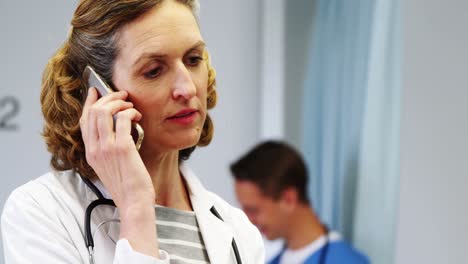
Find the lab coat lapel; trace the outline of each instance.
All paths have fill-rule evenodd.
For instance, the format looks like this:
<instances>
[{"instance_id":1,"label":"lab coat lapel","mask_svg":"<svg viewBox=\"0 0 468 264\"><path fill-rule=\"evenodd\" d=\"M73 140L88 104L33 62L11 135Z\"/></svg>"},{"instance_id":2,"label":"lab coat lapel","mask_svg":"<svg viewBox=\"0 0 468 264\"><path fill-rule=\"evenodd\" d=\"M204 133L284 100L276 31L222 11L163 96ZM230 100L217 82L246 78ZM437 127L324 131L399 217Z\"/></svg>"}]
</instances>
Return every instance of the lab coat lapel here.
<instances>
[{"instance_id":1,"label":"lab coat lapel","mask_svg":"<svg viewBox=\"0 0 468 264\"><path fill-rule=\"evenodd\" d=\"M231 245L233 237L232 231L227 224L210 212L209 204L195 198L192 200L192 204L196 213L198 223L211 263L232 263L229 261L232 257L231 252Z\"/></svg>"},{"instance_id":2,"label":"lab coat lapel","mask_svg":"<svg viewBox=\"0 0 468 264\"><path fill-rule=\"evenodd\" d=\"M233 232L228 224L213 214L210 210L214 205L214 202L210 198L207 192L192 172L183 166L181 170L189 188L191 202L197 218L198 223L203 239L208 255L210 259L210 263L222 263L224 264L233 263L234 256L232 250L231 244L233 239Z\"/></svg>"}]
</instances>

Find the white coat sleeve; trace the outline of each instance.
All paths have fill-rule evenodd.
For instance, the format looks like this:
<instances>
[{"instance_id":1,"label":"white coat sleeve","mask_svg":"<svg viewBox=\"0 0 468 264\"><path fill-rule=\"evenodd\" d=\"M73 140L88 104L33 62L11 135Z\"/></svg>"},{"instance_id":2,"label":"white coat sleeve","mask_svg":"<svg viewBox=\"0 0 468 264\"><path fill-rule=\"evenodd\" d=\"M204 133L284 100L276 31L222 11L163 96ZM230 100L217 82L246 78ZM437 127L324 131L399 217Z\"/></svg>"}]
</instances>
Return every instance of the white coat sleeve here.
<instances>
[{"instance_id":1,"label":"white coat sleeve","mask_svg":"<svg viewBox=\"0 0 468 264\"><path fill-rule=\"evenodd\" d=\"M81 250L85 250L85 254L79 250L77 245L72 240L66 228L57 217L53 217L54 205L39 201L27 192L17 189L10 196L4 206L1 221L1 226L4 250L5 264L14 264L19 263L23 264L38 263L78 264L89 263L88 255L84 245L78 245L83 247ZM126 264L130 263L153 264L169 264L169 256L167 252L160 250L160 259L145 255L138 252L134 251L129 243L126 239L120 239L116 246L113 264Z\"/></svg>"}]
</instances>

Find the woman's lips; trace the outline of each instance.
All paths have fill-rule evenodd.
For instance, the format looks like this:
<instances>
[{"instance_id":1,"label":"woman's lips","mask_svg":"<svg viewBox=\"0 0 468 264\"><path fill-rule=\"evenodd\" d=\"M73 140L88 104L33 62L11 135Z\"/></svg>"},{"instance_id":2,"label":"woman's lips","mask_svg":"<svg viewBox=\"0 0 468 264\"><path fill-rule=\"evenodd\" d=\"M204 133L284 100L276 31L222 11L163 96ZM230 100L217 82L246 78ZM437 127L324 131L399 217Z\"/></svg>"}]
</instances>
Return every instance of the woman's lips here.
<instances>
[{"instance_id":1,"label":"woman's lips","mask_svg":"<svg viewBox=\"0 0 468 264\"><path fill-rule=\"evenodd\" d=\"M183 110L172 116L166 119L169 121L183 125L187 125L193 123L197 116L198 112L197 110Z\"/></svg>"}]
</instances>

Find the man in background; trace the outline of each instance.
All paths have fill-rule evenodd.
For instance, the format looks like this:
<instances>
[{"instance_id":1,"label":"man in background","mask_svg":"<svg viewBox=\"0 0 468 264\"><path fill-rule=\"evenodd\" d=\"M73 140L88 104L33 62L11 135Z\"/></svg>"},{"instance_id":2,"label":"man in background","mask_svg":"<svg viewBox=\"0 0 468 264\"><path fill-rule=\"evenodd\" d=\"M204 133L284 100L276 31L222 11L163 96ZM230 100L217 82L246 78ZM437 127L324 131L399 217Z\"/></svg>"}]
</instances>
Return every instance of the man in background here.
<instances>
[{"instance_id":1,"label":"man in background","mask_svg":"<svg viewBox=\"0 0 468 264\"><path fill-rule=\"evenodd\" d=\"M235 181L235 189L237 197L244 211L249 218L270 241L279 238L284 239L285 245L279 254L268 263L272 264L368 264L369 259L343 240L337 232L331 231L322 223L310 205L306 189L308 180L306 166L298 152L285 143L274 141L267 141L256 146L237 161L232 164L230 168Z\"/></svg>"}]
</instances>

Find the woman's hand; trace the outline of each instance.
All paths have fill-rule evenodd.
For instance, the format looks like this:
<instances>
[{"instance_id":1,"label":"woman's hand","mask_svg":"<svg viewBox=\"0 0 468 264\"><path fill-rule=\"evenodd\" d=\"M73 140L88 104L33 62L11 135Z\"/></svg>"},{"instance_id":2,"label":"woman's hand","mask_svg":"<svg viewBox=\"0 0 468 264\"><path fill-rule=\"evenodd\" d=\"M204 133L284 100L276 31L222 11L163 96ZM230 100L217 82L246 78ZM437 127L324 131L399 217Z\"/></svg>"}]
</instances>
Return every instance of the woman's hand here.
<instances>
[{"instance_id":1,"label":"woman's hand","mask_svg":"<svg viewBox=\"0 0 468 264\"><path fill-rule=\"evenodd\" d=\"M141 199L149 199L153 204L155 196L151 179L138 153L131 135L131 122L140 120L142 116L133 106L131 102L124 101L128 95L126 91L121 91L108 94L99 99L96 88L91 88L83 108L83 112L80 122L83 140L85 144L86 154L87 161L94 170L106 188L111 194L117 206L120 208L139 201ZM115 114L115 132L113 117Z\"/></svg>"},{"instance_id":2,"label":"woman's hand","mask_svg":"<svg viewBox=\"0 0 468 264\"><path fill-rule=\"evenodd\" d=\"M124 101L128 95L127 91L122 91L110 93L98 99L98 94L96 88L91 88L83 108L80 124L86 151L86 158L88 162L111 195L120 212L121 222L120 237L128 239L134 249L148 255L158 256L158 250L156 234L154 205L155 197L154 189L151 178L137 150L131 134L131 121L139 121L142 116L133 106L131 102ZM113 116L115 116L115 130Z\"/></svg>"}]
</instances>

